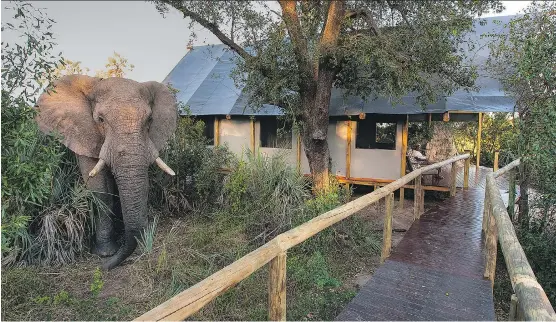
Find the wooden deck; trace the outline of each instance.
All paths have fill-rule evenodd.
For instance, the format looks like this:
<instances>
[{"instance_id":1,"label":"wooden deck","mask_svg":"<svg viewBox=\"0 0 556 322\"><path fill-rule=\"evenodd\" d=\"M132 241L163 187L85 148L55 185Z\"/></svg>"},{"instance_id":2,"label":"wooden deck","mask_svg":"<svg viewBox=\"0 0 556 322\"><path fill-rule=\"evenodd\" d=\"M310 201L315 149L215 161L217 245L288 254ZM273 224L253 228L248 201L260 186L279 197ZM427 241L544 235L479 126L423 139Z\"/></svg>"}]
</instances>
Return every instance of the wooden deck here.
<instances>
[{"instance_id":1,"label":"wooden deck","mask_svg":"<svg viewBox=\"0 0 556 322\"><path fill-rule=\"evenodd\" d=\"M416 220L384 264L378 268L371 279L339 315L336 320L495 320L492 291L490 281L483 279L484 267L483 243L481 236L482 215L484 190L476 188L459 192L455 196L436 206Z\"/></svg>"}]
</instances>

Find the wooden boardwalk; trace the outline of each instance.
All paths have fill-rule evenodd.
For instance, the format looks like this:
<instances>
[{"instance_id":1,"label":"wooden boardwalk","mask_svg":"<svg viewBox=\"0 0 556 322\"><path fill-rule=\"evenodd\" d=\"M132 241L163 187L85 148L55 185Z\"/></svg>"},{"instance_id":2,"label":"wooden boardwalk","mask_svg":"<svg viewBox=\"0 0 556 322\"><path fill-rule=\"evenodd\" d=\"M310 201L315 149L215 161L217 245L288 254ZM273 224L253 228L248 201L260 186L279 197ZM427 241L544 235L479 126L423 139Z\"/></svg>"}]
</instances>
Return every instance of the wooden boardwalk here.
<instances>
[{"instance_id":1,"label":"wooden boardwalk","mask_svg":"<svg viewBox=\"0 0 556 322\"><path fill-rule=\"evenodd\" d=\"M490 281L483 279L484 267L484 257L481 233L484 190L476 188L458 192L455 197L449 199L431 209L415 221L385 263L378 268L370 280L340 314L336 320L495 320L492 291Z\"/></svg>"}]
</instances>

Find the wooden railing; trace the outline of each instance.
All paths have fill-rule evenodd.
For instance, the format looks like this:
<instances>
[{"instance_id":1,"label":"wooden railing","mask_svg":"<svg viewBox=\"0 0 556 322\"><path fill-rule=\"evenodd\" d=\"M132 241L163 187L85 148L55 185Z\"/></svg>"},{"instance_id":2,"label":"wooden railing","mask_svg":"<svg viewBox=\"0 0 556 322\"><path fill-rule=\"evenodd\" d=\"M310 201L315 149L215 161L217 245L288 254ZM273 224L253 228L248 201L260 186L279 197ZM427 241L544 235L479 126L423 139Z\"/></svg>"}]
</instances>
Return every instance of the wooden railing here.
<instances>
[{"instance_id":1,"label":"wooden railing","mask_svg":"<svg viewBox=\"0 0 556 322\"><path fill-rule=\"evenodd\" d=\"M420 168L385 186L359 198L318 216L299 226L279 235L272 240L193 286L139 317L135 320L182 320L197 312L208 303L252 274L265 265L270 262L269 286L269 320L286 320L286 256L287 250L297 245L323 230L386 197L386 217L384 223L384 235L381 256L381 262L389 256L391 248L392 219L394 192L415 179L414 218L419 218L424 211L424 191L421 183L422 173L452 164L450 195L456 195L456 162L465 159L465 173L469 174L469 154L464 154L447 160ZM468 183L464 182L464 187L468 187ZM464 180L468 180L467 174Z\"/></svg>"},{"instance_id":2,"label":"wooden railing","mask_svg":"<svg viewBox=\"0 0 556 322\"><path fill-rule=\"evenodd\" d=\"M514 293L511 298L510 315L509 320L551 320L556 321L556 315L542 287L537 281L516 235L513 225L516 190L516 167L520 165L520 160L515 160L504 167L486 176L486 180L483 223L482 228L486 239L485 243L487 258L484 276L494 285L497 251L497 244L500 244ZM508 203L509 214L506 208L495 179L506 173L509 173L509 198Z\"/></svg>"}]
</instances>

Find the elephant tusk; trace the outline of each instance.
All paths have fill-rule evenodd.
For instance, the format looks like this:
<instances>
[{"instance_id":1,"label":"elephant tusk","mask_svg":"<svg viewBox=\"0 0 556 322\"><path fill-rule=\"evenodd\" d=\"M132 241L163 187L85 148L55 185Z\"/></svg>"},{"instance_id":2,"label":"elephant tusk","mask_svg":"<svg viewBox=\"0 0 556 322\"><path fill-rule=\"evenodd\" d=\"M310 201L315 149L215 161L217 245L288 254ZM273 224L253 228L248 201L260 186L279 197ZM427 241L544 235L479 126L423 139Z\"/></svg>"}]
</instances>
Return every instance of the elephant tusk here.
<instances>
[{"instance_id":1,"label":"elephant tusk","mask_svg":"<svg viewBox=\"0 0 556 322\"><path fill-rule=\"evenodd\" d=\"M89 173L89 177L93 177L98 174L98 172L102 170L102 169L105 165L105 161L103 159L99 159L98 163L95 166Z\"/></svg>"},{"instance_id":2,"label":"elephant tusk","mask_svg":"<svg viewBox=\"0 0 556 322\"><path fill-rule=\"evenodd\" d=\"M156 163L163 171L172 176L175 176L175 172L159 157L155 160Z\"/></svg>"}]
</instances>

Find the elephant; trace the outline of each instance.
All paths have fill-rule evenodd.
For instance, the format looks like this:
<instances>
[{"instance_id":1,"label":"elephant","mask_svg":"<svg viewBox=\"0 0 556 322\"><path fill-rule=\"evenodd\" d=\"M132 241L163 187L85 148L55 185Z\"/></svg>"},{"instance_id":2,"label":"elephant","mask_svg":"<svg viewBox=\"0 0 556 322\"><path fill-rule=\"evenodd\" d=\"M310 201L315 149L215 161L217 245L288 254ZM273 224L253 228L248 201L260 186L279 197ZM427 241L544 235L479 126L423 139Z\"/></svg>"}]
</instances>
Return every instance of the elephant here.
<instances>
[{"instance_id":1,"label":"elephant","mask_svg":"<svg viewBox=\"0 0 556 322\"><path fill-rule=\"evenodd\" d=\"M137 239L147 224L148 192L149 188L148 169L153 162L170 175L176 174L162 161L158 154L175 130L178 114L175 95L164 85L154 81L141 83L130 79L112 77L105 79L83 75L68 75L55 81L52 88L41 94L36 105L38 111L36 119L40 130L46 133L56 133L61 135L62 143L76 154L81 174L84 178L87 186L108 207L98 207L95 212L95 232L93 252L103 257L109 257L102 265L103 269L109 270L117 266L133 253L137 246ZM119 246L115 223L120 211L124 226L124 231L121 246Z\"/></svg>"}]
</instances>

